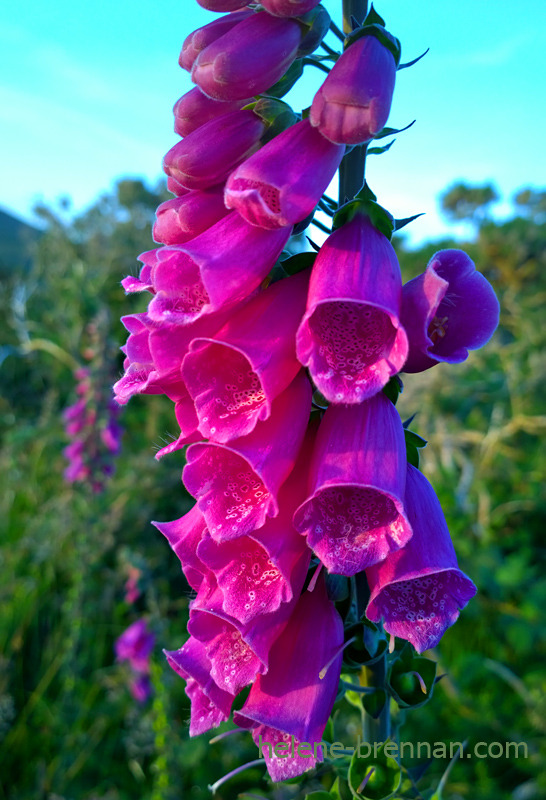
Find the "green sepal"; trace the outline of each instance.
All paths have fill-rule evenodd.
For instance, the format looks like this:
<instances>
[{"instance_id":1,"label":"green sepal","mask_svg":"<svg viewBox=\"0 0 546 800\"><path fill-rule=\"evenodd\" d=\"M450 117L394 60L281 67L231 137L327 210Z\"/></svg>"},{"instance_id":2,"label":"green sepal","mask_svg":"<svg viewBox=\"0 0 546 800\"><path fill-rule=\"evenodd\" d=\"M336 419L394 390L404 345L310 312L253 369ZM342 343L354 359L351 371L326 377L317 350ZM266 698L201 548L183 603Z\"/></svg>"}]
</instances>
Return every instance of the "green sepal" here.
<instances>
[{"instance_id":1,"label":"green sepal","mask_svg":"<svg viewBox=\"0 0 546 800\"><path fill-rule=\"evenodd\" d=\"M389 380L387 384L383 387L382 391L395 406L399 396L403 391L403 384L401 378L397 375L393 375Z\"/></svg>"},{"instance_id":2,"label":"green sepal","mask_svg":"<svg viewBox=\"0 0 546 800\"><path fill-rule=\"evenodd\" d=\"M289 92L302 75L304 70L304 66L301 59L296 59L290 66L285 74L281 77L279 81L269 88L265 94L272 97L281 98Z\"/></svg>"},{"instance_id":3,"label":"green sepal","mask_svg":"<svg viewBox=\"0 0 546 800\"><path fill-rule=\"evenodd\" d=\"M319 790L305 795L304 800L335 800L330 792L324 791Z\"/></svg>"},{"instance_id":4,"label":"green sepal","mask_svg":"<svg viewBox=\"0 0 546 800\"><path fill-rule=\"evenodd\" d=\"M395 219L394 224L394 230L397 231L401 229L419 217L424 215L425 211L420 213L406 218L399 219Z\"/></svg>"},{"instance_id":5,"label":"green sepal","mask_svg":"<svg viewBox=\"0 0 546 800\"><path fill-rule=\"evenodd\" d=\"M342 686L343 698L351 705L362 711L363 705L363 693L357 691L353 691ZM351 679L351 674L341 672L341 679L347 683L354 683ZM359 684L355 684L356 686L361 685Z\"/></svg>"},{"instance_id":6,"label":"green sepal","mask_svg":"<svg viewBox=\"0 0 546 800\"><path fill-rule=\"evenodd\" d=\"M374 140L385 138L389 136L394 135L407 130L414 125L416 120L414 120L406 126L400 129L389 127L385 127L374 136Z\"/></svg>"},{"instance_id":7,"label":"green sepal","mask_svg":"<svg viewBox=\"0 0 546 800\"><path fill-rule=\"evenodd\" d=\"M419 449L423 448L427 445L427 441L417 434L406 428L404 428L404 432L406 449L407 462L418 469L419 467Z\"/></svg>"},{"instance_id":8,"label":"green sepal","mask_svg":"<svg viewBox=\"0 0 546 800\"><path fill-rule=\"evenodd\" d=\"M346 641L355 636L357 640L346 647L343 652L343 660L344 668L351 670L360 670L362 666L368 666L378 661L385 653L387 649L387 642L381 630L372 622L365 618L360 622L349 627L346 632Z\"/></svg>"},{"instance_id":9,"label":"green sepal","mask_svg":"<svg viewBox=\"0 0 546 800\"><path fill-rule=\"evenodd\" d=\"M395 141L395 138L391 142L381 147L375 147L367 148L366 155L378 154L382 154L386 152L391 148Z\"/></svg>"},{"instance_id":10,"label":"green sepal","mask_svg":"<svg viewBox=\"0 0 546 800\"><path fill-rule=\"evenodd\" d=\"M267 127L261 139L261 143L265 144L280 133L298 122L300 118L288 104L277 98L264 95L266 96L260 96L258 100L244 107L246 109L251 110L264 121Z\"/></svg>"},{"instance_id":11,"label":"green sepal","mask_svg":"<svg viewBox=\"0 0 546 800\"><path fill-rule=\"evenodd\" d=\"M326 588L329 599L333 602L340 602L346 599L349 595L349 583L348 578L342 575L332 574L326 574Z\"/></svg>"},{"instance_id":12,"label":"green sepal","mask_svg":"<svg viewBox=\"0 0 546 800\"><path fill-rule=\"evenodd\" d=\"M346 781L344 780L338 775L334 783L331 788L330 793L334 800L352 800L352 794Z\"/></svg>"},{"instance_id":13,"label":"green sepal","mask_svg":"<svg viewBox=\"0 0 546 800\"><path fill-rule=\"evenodd\" d=\"M370 10L367 15L364 21L364 26L368 25L375 24L385 27L385 22L381 16L376 12L372 2Z\"/></svg>"},{"instance_id":14,"label":"green sepal","mask_svg":"<svg viewBox=\"0 0 546 800\"><path fill-rule=\"evenodd\" d=\"M313 266L317 253L308 251L306 252L300 253L291 256L282 262L282 266L285 272L290 276L298 273Z\"/></svg>"},{"instance_id":15,"label":"green sepal","mask_svg":"<svg viewBox=\"0 0 546 800\"><path fill-rule=\"evenodd\" d=\"M389 50L393 56L397 68L401 57L401 45L399 40L391 34L382 25L375 23L370 24L366 24L350 33L346 38L344 44L345 50L362 37L367 36L375 36L381 44Z\"/></svg>"},{"instance_id":16,"label":"green sepal","mask_svg":"<svg viewBox=\"0 0 546 800\"><path fill-rule=\"evenodd\" d=\"M394 229L394 218L387 210L375 202L376 197L365 183L362 190L357 194L355 198L342 206L335 214L332 221L332 231L350 222L358 213L368 216L375 228L390 240Z\"/></svg>"},{"instance_id":17,"label":"green sepal","mask_svg":"<svg viewBox=\"0 0 546 800\"><path fill-rule=\"evenodd\" d=\"M412 647L407 643L396 659L392 663L387 674L387 686L391 695L401 708L416 708L421 706L431 698L436 680L437 663L423 656L416 655ZM427 691L423 692L417 676L411 673L419 673Z\"/></svg>"},{"instance_id":18,"label":"green sepal","mask_svg":"<svg viewBox=\"0 0 546 800\"><path fill-rule=\"evenodd\" d=\"M315 51L329 30L331 20L329 12L320 4L308 12L294 19L307 29L304 33L297 52L297 57L309 55Z\"/></svg>"},{"instance_id":19,"label":"green sepal","mask_svg":"<svg viewBox=\"0 0 546 800\"><path fill-rule=\"evenodd\" d=\"M422 59L425 55L429 52L430 48L427 48L422 54L411 61L401 64L397 67L398 71L412 66Z\"/></svg>"},{"instance_id":20,"label":"green sepal","mask_svg":"<svg viewBox=\"0 0 546 800\"><path fill-rule=\"evenodd\" d=\"M402 776L400 768L395 759L384 752L386 745L391 744L388 740L378 747L371 747L371 752L369 757L364 756L360 751L356 750L351 760L348 776L350 790L355 798L362 800L383 800L392 796L399 788ZM362 785L366 780L369 775L366 785L361 789Z\"/></svg>"}]
</instances>

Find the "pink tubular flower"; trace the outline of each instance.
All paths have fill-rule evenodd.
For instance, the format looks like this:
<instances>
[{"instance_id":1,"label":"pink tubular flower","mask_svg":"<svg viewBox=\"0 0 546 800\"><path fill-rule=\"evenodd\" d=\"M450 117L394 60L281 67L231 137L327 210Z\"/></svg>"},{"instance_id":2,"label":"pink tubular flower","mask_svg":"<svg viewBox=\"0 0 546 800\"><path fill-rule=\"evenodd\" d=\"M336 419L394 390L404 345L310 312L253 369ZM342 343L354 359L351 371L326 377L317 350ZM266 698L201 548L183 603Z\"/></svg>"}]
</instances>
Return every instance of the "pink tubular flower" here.
<instances>
[{"instance_id":1,"label":"pink tubular flower","mask_svg":"<svg viewBox=\"0 0 546 800\"><path fill-rule=\"evenodd\" d=\"M186 242L202 233L229 213L223 202L223 186L217 186L198 191L191 191L184 195L166 201L159 206L156 213L156 221L153 228L153 236L155 241L168 245L181 244Z\"/></svg>"},{"instance_id":2,"label":"pink tubular flower","mask_svg":"<svg viewBox=\"0 0 546 800\"><path fill-rule=\"evenodd\" d=\"M367 35L360 38L348 47L335 64L314 98L310 114L310 122L332 143L351 145L369 142L386 124L390 111L396 76L396 65L394 55L373 35Z\"/></svg>"},{"instance_id":3,"label":"pink tubular flower","mask_svg":"<svg viewBox=\"0 0 546 800\"><path fill-rule=\"evenodd\" d=\"M311 495L294 515L295 528L307 535L307 542L330 572L350 576L384 559L389 553L402 547L411 536L411 528L403 509L406 466L406 454L403 427L396 409L382 392L359 405L330 405L320 425L311 465Z\"/></svg>"},{"instance_id":4,"label":"pink tubular flower","mask_svg":"<svg viewBox=\"0 0 546 800\"><path fill-rule=\"evenodd\" d=\"M174 178L182 185L190 189L202 189L216 185L223 181L234 168L259 148L260 140L266 129L266 123L250 110L237 110L214 119L206 123L173 146L164 157L163 168L166 174Z\"/></svg>"},{"instance_id":5,"label":"pink tubular flower","mask_svg":"<svg viewBox=\"0 0 546 800\"><path fill-rule=\"evenodd\" d=\"M194 444L189 447L183 477L187 489L197 500L212 537L218 542L227 541L250 533L264 525L267 518L278 515L279 509L277 499L278 491L292 470L304 437L311 404L311 386L302 371L284 392L274 401L269 419L260 423L249 435L232 440L227 446L215 443Z\"/></svg>"},{"instance_id":6,"label":"pink tubular flower","mask_svg":"<svg viewBox=\"0 0 546 800\"><path fill-rule=\"evenodd\" d=\"M211 339L194 339L182 365L182 375L196 408L199 419L199 428L205 437L221 443L250 433L259 421L270 417L272 402L292 381L301 368L295 354L294 340L296 330L304 309L309 275L303 272L272 285L252 299Z\"/></svg>"},{"instance_id":7,"label":"pink tubular flower","mask_svg":"<svg viewBox=\"0 0 546 800\"><path fill-rule=\"evenodd\" d=\"M191 588L198 591L208 570L197 555L197 547L207 533L206 524L200 509L196 505L180 519L169 522L151 522L166 538L173 551L180 561L182 570Z\"/></svg>"},{"instance_id":8,"label":"pink tubular flower","mask_svg":"<svg viewBox=\"0 0 546 800\"><path fill-rule=\"evenodd\" d=\"M198 86L194 88L182 96L175 104L173 109L175 120L174 129L177 134L184 137L211 120L237 110L253 101L252 97L229 102L224 102L213 100L202 93Z\"/></svg>"},{"instance_id":9,"label":"pink tubular flower","mask_svg":"<svg viewBox=\"0 0 546 800\"><path fill-rule=\"evenodd\" d=\"M292 522L293 513L305 497L307 484L307 468L314 437L314 430L310 430L305 439L293 471L279 491L279 515L266 521L262 528L234 541L216 542L206 533L197 547L198 558L213 572L218 586L223 595L222 610L243 625L264 614L270 614L299 595L305 578L311 555L304 538L297 533Z\"/></svg>"},{"instance_id":10,"label":"pink tubular flower","mask_svg":"<svg viewBox=\"0 0 546 800\"><path fill-rule=\"evenodd\" d=\"M392 376L400 371L407 357L408 345L406 334L399 321L402 286L400 269L395 252L387 238L377 230L367 216L357 213L353 219L330 235L322 247L313 266L306 311L296 336L298 357L303 365L308 367L317 387L330 402L359 403L381 390Z\"/></svg>"},{"instance_id":11,"label":"pink tubular flower","mask_svg":"<svg viewBox=\"0 0 546 800\"><path fill-rule=\"evenodd\" d=\"M433 256L424 273L404 285L402 297L402 321L407 332L409 341L409 354L403 370L407 372L421 372L442 361L449 363L460 363L468 357L468 350L477 349L488 343L498 324L500 307L493 289L485 277L477 271L473 262L464 251L454 249L440 251Z\"/></svg>"},{"instance_id":12,"label":"pink tubular flower","mask_svg":"<svg viewBox=\"0 0 546 800\"><path fill-rule=\"evenodd\" d=\"M321 0L262 0L261 4L266 11L273 15L283 17L293 17L302 15L310 11L318 5Z\"/></svg>"},{"instance_id":13,"label":"pink tubular flower","mask_svg":"<svg viewBox=\"0 0 546 800\"><path fill-rule=\"evenodd\" d=\"M186 693L191 702L190 736L196 736L209 730L226 721L229 717L234 696L217 685L211 677L211 665L203 644L191 636L183 647L176 651L164 651L169 664L186 682Z\"/></svg>"},{"instance_id":14,"label":"pink tubular flower","mask_svg":"<svg viewBox=\"0 0 546 800\"><path fill-rule=\"evenodd\" d=\"M135 677L130 681L129 686L131 694L136 701L140 703L144 703L151 696L153 691L150 679L148 674L141 673L137 673Z\"/></svg>"},{"instance_id":15,"label":"pink tubular flower","mask_svg":"<svg viewBox=\"0 0 546 800\"><path fill-rule=\"evenodd\" d=\"M154 634L150 632L144 619L139 619L128 627L117 639L114 646L117 659L120 661L126 660L130 662L131 668L137 672L148 673L149 669L149 659L154 646L155 640Z\"/></svg>"},{"instance_id":16,"label":"pink tubular flower","mask_svg":"<svg viewBox=\"0 0 546 800\"><path fill-rule=\"evenodd\" d=\"M405 500L406 512L413 529L413 536L402 549L388 555L383 562L366 570L371 594L366 614L370 620L376 622L383 618L386 631L409 641L419 653L436 646L448 627L454 624L459 615L459 609L463 609L477 591L472 581L459 569L456 556L440 504L431 485L423 474L413 466L408 465Z\"/></svg>"},{"instance_id":17,"label":"pink tubular flower","mask_svg":"<svg viewBox=\"0 0 546 800\"><path fill-rule=\"evenodd\" d=\"M179 58L179 63L182 68L190 72L193 65L199 54L216 40L228 32L254 12L250 9L246 9L232 14L228 14L215 20L190 34L185 40Z\"/></svg>"},{"instance_id":18,"label":"pink tubular flower","mask_svg":"<svg viewBox=\"0 0 546 800\"><path fill-rule=\"evenodd\" d=\"M284 629L271 648L267 673L258 675L241 710L234 714L234 721L239 726L252 729L253 738L265 757L269 773L274 782L294 777L313 767L317 759L322 761L321 739L337 693L342 661L341 652L336 656L343 643L343 623L333 604L327 597L324 579L321 575L313 592L306 591L301 597ZM286 741L285 757L273 753L273 745ZM291 737L295 739L293 753Z\"/></svg>"},{"instance_id":19,"label":"pink tubular flower","mask_svg":"<svg viewBox=\"0 0 546 800\"><path fill-rule=\"evenodd\" d=\"M149 306L148 313L152 320L163 323L184 324L194 321L203 315L221 310L225 310L250 296L268 274L291 234L291 227L269 231L265 231L248 224L236 213L231 213L200 235L183 245L160 248L156 251L155 263L152 269L152 283L156 293Z\"/></svg>"},{"instance_id":20,"label":"pink tubular flower","mask_svg":"<svg viewBox=\"0 0 546 800\"><path fill-rule=\"evenodd\" d=\"M305 30L303 25L294 20L274 17L264 12L258 12L245 19L201 51L193 63L191 74L193 80L206 95L216 100L231 101L263 93L282 77L296 57Z\"/></svg>"},{"instance_id":21,"label":"pink tubular flower","mask_svg":"<svg viewBox=\"0 0 546 800\"><path fill-rule=\"evenodd\" d=\"M275 137L237 168L230 176L226 184L225 206L236 209L251 225L272 229L294 224L304 219L312 212L335 173L345 152L344 146L331 144L313 128L307 118L292 126Z\"/></svg>"}]
</instances>

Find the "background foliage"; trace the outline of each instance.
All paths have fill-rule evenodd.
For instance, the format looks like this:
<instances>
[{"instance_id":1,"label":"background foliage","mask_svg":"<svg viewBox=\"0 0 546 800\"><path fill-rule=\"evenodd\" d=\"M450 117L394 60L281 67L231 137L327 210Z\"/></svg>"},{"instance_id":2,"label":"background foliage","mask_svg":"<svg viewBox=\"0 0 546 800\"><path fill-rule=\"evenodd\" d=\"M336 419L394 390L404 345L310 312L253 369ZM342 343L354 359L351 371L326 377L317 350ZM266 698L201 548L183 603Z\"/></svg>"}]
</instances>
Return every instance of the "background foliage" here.
<instances>
[{"instance_id":1,"label":"background foliage","mask_svg":"<svg viewBox=\"0 0 546 800\"><path fill-rule=\"evenodd\" d=\"M149 520L173 520L192 505L179 480L183 462L180 452L155 463L152 448L176 432L171 403L162 397L135 397L122 414L123 446L115 474L102 495L63 480L65 438L61 412L74 398L73 368L84 363L90 324L99 320L103 340L121 344L125 337L119 316L144 309L143 298L124 297L118 281L136 270L135 254L153 247L150 232L154 209L166 196L162 184L149 189L141 181L125 179L83 215L73 219L68 201L40 211L45 227L42 236L26 229L15 251L11 239L0 254L2 319L0 413L2 496L0 503L0 800L103 800L207 798L207 785L257 754L246 733L209 746L206 735L190 741L187 734L189 707L181 682L166 665L161 648L175 649L184 642L189 593L175 558ZM480 590L434 654L444 675L430 703L408 714L400 730L403 741L527 741L529 759L461 759L452 770L443 796L452 800L538 800L546 795L546 697L544 608L546 604L544 467L546 330L539 316L546 302L546 193L523 188L515 198L513 217L499 224L488 214L498 195L494 186L470 187L460 183L444 193L443 208L452 220L466 219L474 233L464 247L497 290L502 306L501 324L491 344L458 367L439 366L422 375L408 376L399 407L403 418L417 413L413 428L428 440L422 467L440 496L463 568ZM131 622L144 614L158 637L153 662L154 697L140 707L127 690L129 674L113 657L113 641ZM257 767L241 774L221 788L217 796L230 799L239 793L282 800L331 785L327 770L320 771L299 785L272 787ZM422 270L433 252L455 243L440 241L409 252L400 238L396 244L406 281ZM336 716L336 738L352 745L358 730L350 705L342 702ZM134 607L126 603L124 588L131 566L139 569L141 595ZM434 760L420 783L425 798L446 768L447 760ZM121 357L112 358L108 384L121 374Z\"/></svg>"}]
</instances>

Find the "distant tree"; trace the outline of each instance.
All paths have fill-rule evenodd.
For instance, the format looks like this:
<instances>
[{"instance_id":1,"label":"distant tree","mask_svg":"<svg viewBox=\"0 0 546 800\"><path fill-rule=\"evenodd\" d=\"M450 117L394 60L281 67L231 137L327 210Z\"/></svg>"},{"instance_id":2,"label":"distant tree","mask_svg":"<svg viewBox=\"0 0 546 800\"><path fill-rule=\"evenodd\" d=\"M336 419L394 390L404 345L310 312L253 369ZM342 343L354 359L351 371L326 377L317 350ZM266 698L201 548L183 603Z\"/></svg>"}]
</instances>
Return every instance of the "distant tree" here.
<instances>
[{"instance_id":1,"label":"distant tree","mask_svg":"<svg viewBox=\"0 0 546 800\"><path fill-rule=\"evenodd\" d=\"M448 219L455 221L468 221L478 226L487 219L489 207L500 199L496 187L492 184L486 184L479 186L473 186L461 181L448 188L440 198L441 209Z\"/></svg>"},{"instance_id":2,"label":"distant tree","mask_svg":"<svg viewBox=\"0 0 546 800\"><path fill-rule=\"evenodd\" d=\"M518 211L524 216L530 219L537 224L543 224L546 220L546 191L534 189L529 187L520 190L516 193L513 199Z\"/></svg>"}]
</instances>

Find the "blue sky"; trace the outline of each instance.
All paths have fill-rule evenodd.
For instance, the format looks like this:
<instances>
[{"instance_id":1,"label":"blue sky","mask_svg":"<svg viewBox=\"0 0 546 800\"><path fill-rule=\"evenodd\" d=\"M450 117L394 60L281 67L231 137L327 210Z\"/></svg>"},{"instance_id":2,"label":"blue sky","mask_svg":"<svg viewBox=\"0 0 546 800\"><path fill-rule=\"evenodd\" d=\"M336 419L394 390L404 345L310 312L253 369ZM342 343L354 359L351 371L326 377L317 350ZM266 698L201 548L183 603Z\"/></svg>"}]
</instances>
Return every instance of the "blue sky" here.
<instances>
[{"instance_id":1,"label":"blue sky","mask_svg":"<svg viewBox=\"0 0 546 800\"><path fill-rule=\"evenodd\" d=\"M66 0L0 5L0 147L1 159L0 204L28 219L35 201L51 202L67 194L78 210L87 206L119 176L131 175L153 180L160 176L162 155L177 141L172 129L172 107L177 98L192 87L188 76L176 63L185 35L216 17L192 0L114 0L75 4ZM430 53L417 65L399 73L389 125L399 128L416 119L416 125L400 136L388 154L368 158L368 181L380 200L397 218L427 212L407 229L414 243L449 231L438 212L437 195L456 179L478 182L493 180L507 199L521 186L546 184L543 152L546 123L543 54L546 49L546 5L543 0L528 0L518 5L502 0L445 2L397 0L377 0L376 8L386 20L388 29L402 40L402 61L410 60L430 46ZM297 91L293 104L309 105L323 73L308 68L308 89ZM337 20L342 0L326 0L325 5ZM508 213L508 205L498 207L498 214Z\"/></svg>"}]
</instances>

